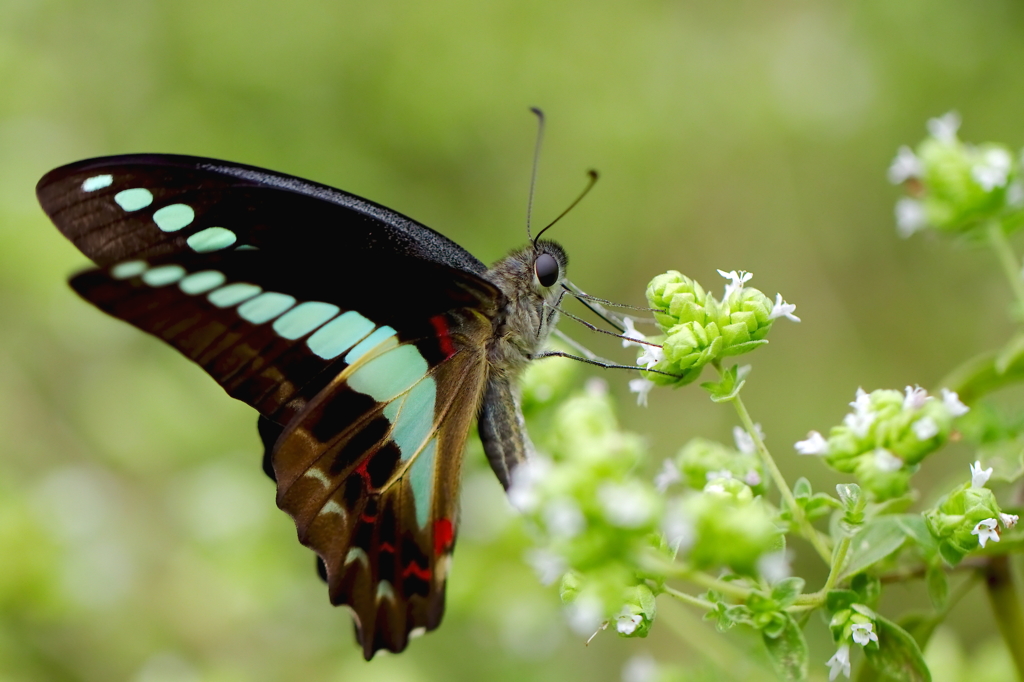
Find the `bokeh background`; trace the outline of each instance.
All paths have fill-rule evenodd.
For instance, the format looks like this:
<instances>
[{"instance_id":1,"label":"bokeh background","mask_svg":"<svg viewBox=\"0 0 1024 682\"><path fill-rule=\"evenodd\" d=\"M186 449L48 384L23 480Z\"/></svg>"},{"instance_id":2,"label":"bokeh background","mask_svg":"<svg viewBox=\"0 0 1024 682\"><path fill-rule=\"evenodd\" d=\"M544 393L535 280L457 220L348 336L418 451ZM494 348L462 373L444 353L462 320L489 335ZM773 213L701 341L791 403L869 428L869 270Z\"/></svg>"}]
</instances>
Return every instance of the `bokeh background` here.
<instances>
[{"instance_id":1,"label":"bokeh background","mask_svg":"<svg viewBox=\"0 0 1024 682\"><path fill-rule=\"evenodd\" d=\"M0 0L0 679L171 682L258 680L618 680L625 661L640 654L688 671L686 679L760 679L758 665L736 663L753 645L741 632L719 637L693 613L664 601L651 638L625 641L605 632L587 647L564 626L554 589L541 588L521 557L524 543L499 486L477 453L466 464L463 529L450 582L446 624L402 653L365 664L353 643L348 614L330 607L308 551L295 543L293 523L273 506L273 485L261 474L254 414L173 352L79 301L62 281L87 262L48 222L34 200L34 183L50 168L88 156L147 151L205 155L259 165L325 182L383 203L440 230L489 263L521 242L535 128L528 106L542 106L550 117L537 186L536 222L560 213L582 187L588 167L603 173L595 191L550 234L567 246L574 282L597 295L640 305L649 277L677 268L719 291L717 268L753 271L753 285L797 303L802 325L777 325L770 346L757 352L745 396L788 476L808 475L817 488L837 482L823 467L793 454L791 443L839 421L856 388L932 386L962 358L1001 344L1010 331L1007 289L987 252L926 235L897 239L885 171L898 146L921 139L926 119L956 108L964 116L963 138L1024 143L1024 7L1010 0L963 3L925 1L543 2L535 0L322 2L101 0ZM650 435L651 469L694 434L728 441L736 418L696 388L653 393L649 409L638 408L625 390L626 373L605 372L627 429ZM930 652L938 679L982 678L1003 657L984 597L976 592L962 602ZM971 452L952 448L929 460L920 478L926 488L966 475ZM599 352L630 361L617 345L564 321L562 327ZM884 606L892 614L926 603L919 588L895 588ZM808 628L818 675L832 652L823 624ZM812 561L798 564L815 588L824 577Z\"/></svg>"}]
</instances>

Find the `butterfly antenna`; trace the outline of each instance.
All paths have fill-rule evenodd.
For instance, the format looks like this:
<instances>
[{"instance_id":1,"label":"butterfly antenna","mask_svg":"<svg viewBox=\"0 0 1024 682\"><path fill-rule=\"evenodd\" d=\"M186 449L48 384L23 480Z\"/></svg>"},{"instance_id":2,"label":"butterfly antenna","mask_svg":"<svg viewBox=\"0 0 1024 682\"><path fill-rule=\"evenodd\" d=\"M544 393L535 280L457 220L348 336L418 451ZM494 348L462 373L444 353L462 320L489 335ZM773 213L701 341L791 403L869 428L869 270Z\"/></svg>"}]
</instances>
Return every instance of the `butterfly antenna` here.
<instances>
[{"instance_id":1,"label":"butterfly antenna","mask_svg":"<svg viewBox=\"0 0 1024 682\"><path fill-rule=\"evenodd\" d=\"M559 215L538 233L537 237L533 239L534 246L543 234L567 214L587 195L597 182L599 175L596 170L591 169L587 171L589 179L588 183L579 196Z\"/></svg>"},{"instance_id":2,"label":"butterfly antenna","mask_svg":"<svg viewBox=\"0 0 1024 682\"><path fill-rule=\"evenodd\" d=\"M528 197L528 205L526 221L528 240L534 241L531 235L531 227L532 213L539 162L539 158L541 149L545 125L545 117L543 111L536 107L531 107L530 111L538 118L538 126L531 175Z\"/></svg>"}]
</instances>

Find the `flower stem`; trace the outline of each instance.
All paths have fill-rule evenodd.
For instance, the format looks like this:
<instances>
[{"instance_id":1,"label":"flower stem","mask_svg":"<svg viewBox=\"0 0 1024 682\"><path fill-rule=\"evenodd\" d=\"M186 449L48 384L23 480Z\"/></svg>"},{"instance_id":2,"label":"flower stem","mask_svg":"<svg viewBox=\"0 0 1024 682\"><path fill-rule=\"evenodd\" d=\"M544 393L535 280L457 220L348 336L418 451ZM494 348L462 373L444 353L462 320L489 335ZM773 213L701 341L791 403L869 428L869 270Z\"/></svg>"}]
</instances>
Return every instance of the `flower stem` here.
<instances>
[{"instance_id":1,"label":"flower stem","mask_svg":"<svg viewBox=\"0 0 1024 682\"><path fill-rule=\"evenodd\" d=\"M661 587L663 592L683 602L697 607L707 611L713 610L716 606L708 601L673 588L666 585Z\"/></svg>"},{"instance_id":2,"label":"flower stem","mask_svg":"<svg viewBox=\"0 0 1024 682\"><path fill-rule=\"evenodd\" d=\"M1013 658L1020 679L1024 681L1024 610L1022 610L1021 597L1016 587L1008 556L1003 555L990 558L984 573L989 600L1000 631Z\"/></svg>"},{"instance_id":3,"label":"flower stem","mask_svg":"<svg viewBox=\"0 0 1024 682\"><path fill-rule=\"evenodd\" d=\"M1008 240L1000 222L992 219L987 225L987 234L990 245L994 251L1001 265L1016 299L1018 308L1018 317L1024 313L1024 279L1022 275L1021 266Z\"/></svg>"},{"instance_id":4,"label":"flower stem","mask_svg":"<svg viewBox=\"0 0 1024 682\"><path fill-rule=\"evenodd\" d=\"M822 537L809 521L801 508L797 503L788 484L761 438L740 396L737 394L731 401L745 429L753 440L764 465L779 491L785 505L789 509L792 516L804 537L809 541L824 561L831 565L832 561L832 553Z\"/></svg>"}]
</instances>

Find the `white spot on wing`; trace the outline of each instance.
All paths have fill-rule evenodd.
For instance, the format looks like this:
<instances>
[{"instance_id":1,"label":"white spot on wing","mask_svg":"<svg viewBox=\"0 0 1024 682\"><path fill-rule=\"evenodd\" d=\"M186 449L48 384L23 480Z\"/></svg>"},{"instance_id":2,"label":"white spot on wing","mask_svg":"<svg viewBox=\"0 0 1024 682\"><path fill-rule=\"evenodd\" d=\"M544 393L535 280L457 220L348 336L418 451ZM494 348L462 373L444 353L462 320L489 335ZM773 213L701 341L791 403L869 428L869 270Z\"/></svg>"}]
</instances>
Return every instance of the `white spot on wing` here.
<instances>
[{"instance_id":1,"label":"white spot on wing","mask_svg":"<svg viewBox=\"0 0 1024 682\"><path fill-rule=\"evenodd\" d=\"M314 479L322 483L325 487L331 485L331 480L320 470L314 467L312 467L306 471L304 475L305 477Z\"/></svg>"}]
</instances>

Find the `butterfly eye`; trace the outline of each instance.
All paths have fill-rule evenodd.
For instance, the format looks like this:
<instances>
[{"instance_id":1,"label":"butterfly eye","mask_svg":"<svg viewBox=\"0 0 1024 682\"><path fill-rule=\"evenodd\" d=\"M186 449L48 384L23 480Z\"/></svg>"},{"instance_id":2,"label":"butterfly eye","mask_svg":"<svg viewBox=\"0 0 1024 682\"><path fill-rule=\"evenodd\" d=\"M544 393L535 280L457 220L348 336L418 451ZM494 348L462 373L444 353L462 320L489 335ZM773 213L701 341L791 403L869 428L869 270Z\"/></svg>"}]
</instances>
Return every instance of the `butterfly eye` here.
<instances>
[{"instance_id":1,"label":"butterfly eye","mask_svg":"<svg viewBox=\"0 0 1024 682\"><path fill-rule=\"evenodd\" d=\"M547 253L542 253L535 261L535 273L541 285L545 287L549 287L555 284L558 280L559 268L557 261L553 256Z\"/></svg>"}]
</instances>

